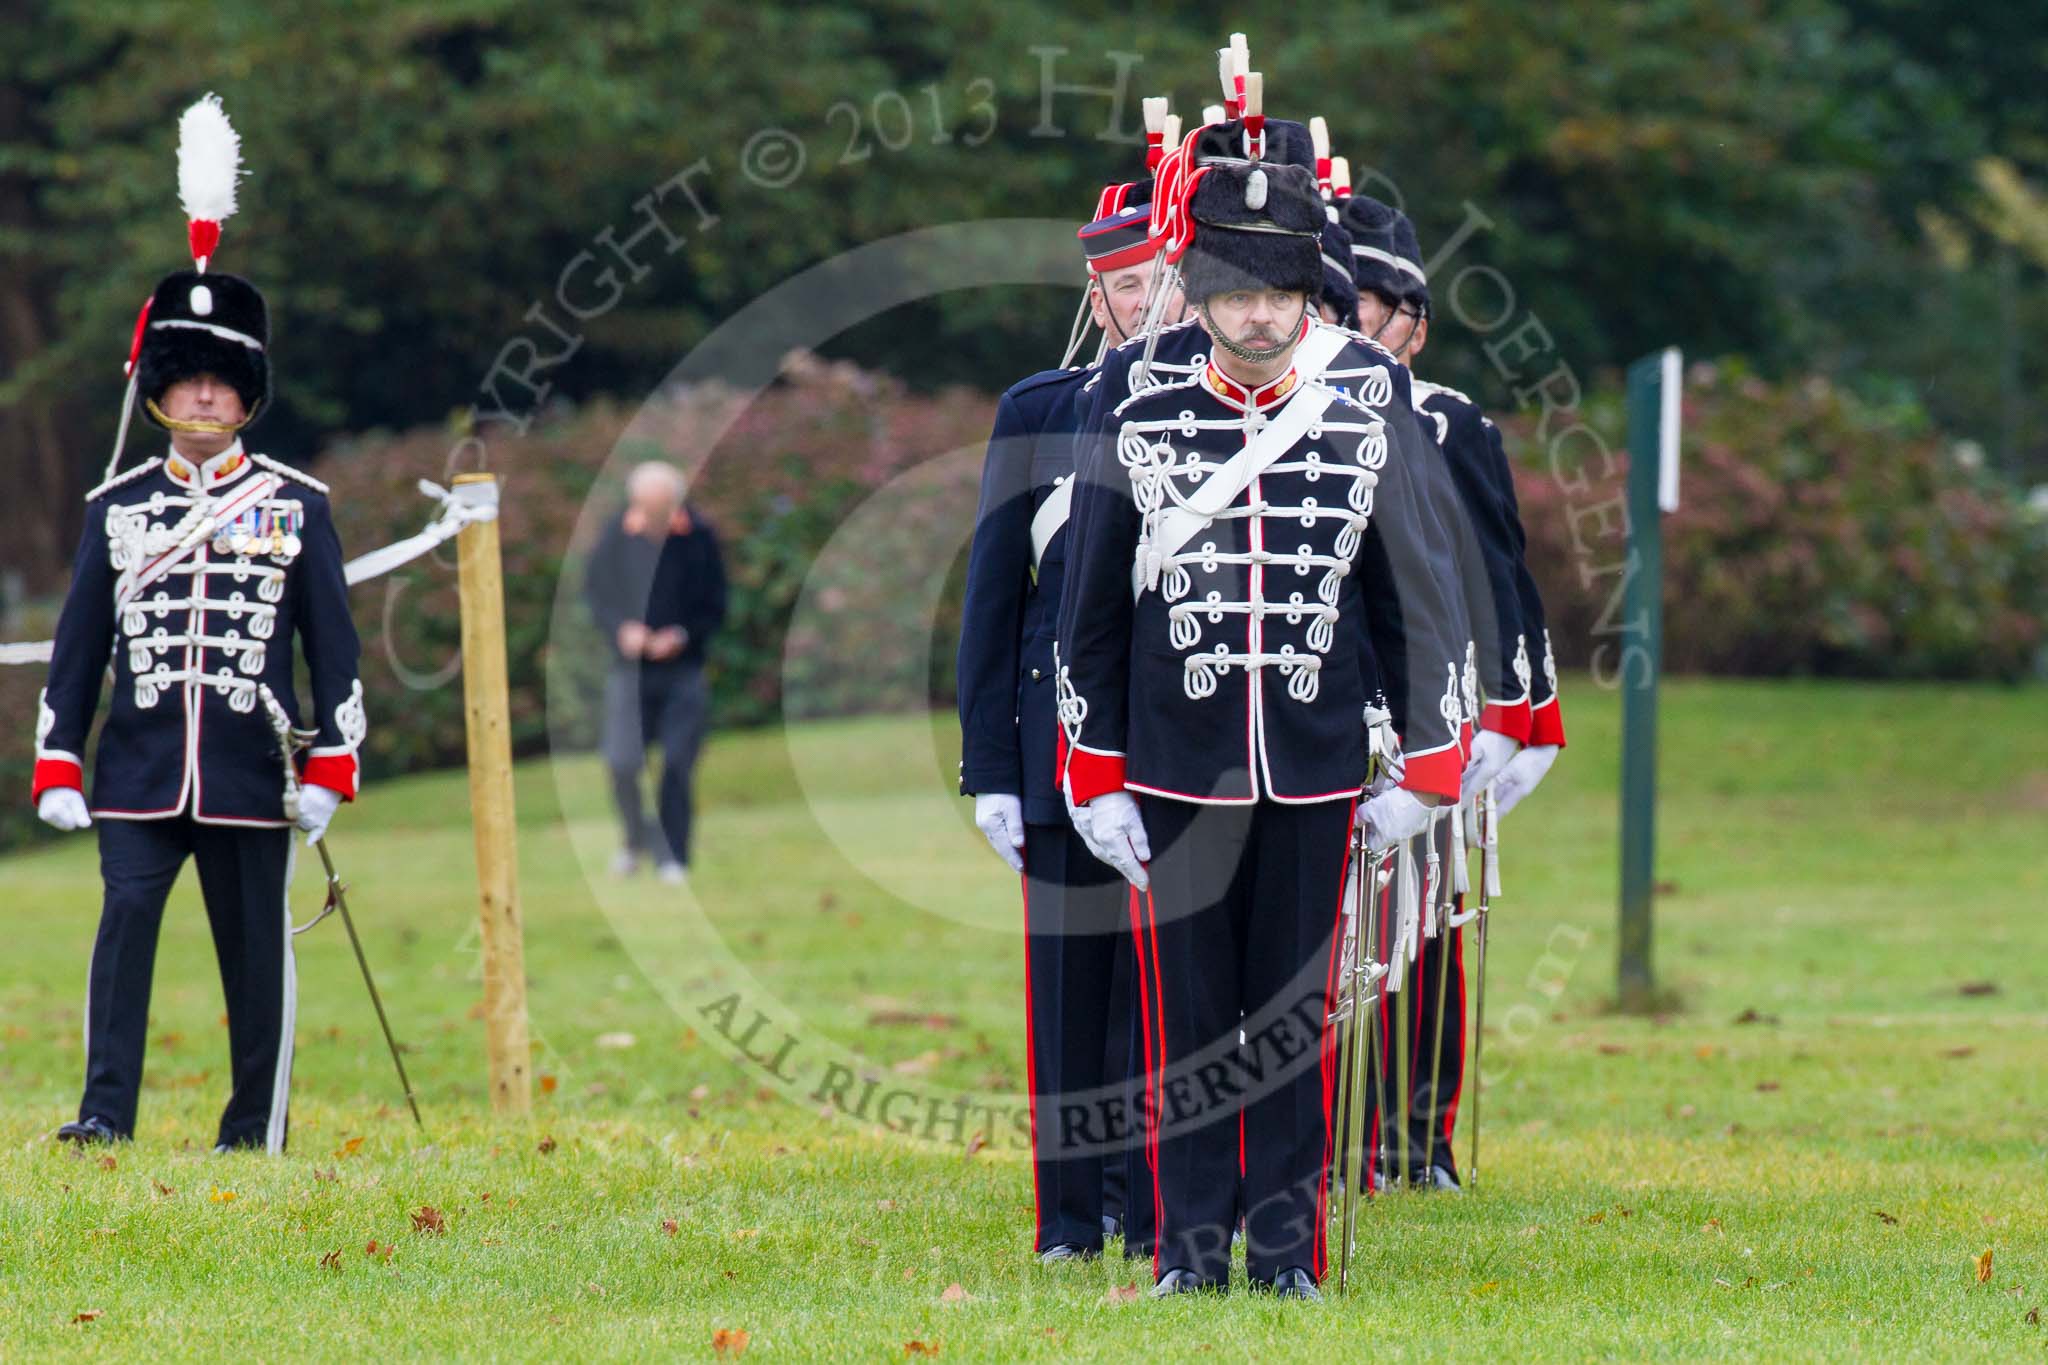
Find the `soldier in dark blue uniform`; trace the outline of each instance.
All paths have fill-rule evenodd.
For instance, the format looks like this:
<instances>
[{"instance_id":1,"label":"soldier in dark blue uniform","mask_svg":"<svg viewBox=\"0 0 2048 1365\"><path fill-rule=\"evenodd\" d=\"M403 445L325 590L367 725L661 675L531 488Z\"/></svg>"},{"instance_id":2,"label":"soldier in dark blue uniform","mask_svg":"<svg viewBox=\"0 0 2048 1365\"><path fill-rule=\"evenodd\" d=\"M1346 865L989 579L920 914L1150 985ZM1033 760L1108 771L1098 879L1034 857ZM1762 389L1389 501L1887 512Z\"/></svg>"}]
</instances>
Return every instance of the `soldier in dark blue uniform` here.
<instances>
[{"instance_id":1,"label":"soldier in dark blue uniform","mask_svg":"<svg viewBox=\"0 0 2048 1365\"><path fill-rule=\"evenodd\" d=\"M1002 395L988 449L968 570L958 662L958 697L963 739L962 791L976 797L976 822L998 855L1023 874L1027 941L1027 1083L1033 1100L1035 1249L1048 1263L1099 1254L1108 1226L1121 1226L1128 1254L1149 1246L1150 1178L1134 1179L1123 1169L1144 1153L1129 1148L1129 1106L1114 1090L1130 1072L1137 1023L1127 887L1075 837L1056 781L1053 646L1055 611L1063 581L1074 464L1075 404L1091 370L1048 370L1019 382ZM1156 248L1147 240L1146 184L1113 187L1098 206L1108 211L1079 232L1090 265L1089 307L1106 336L1127 336L1134 325L1155 264ZM1111 1195L1142 1188L1143 1199L1105 1211L1105 1185Z\"/></svg>"},{"instance_id":2,"label":"soldier in dark blue uniform","mask_svg":"<svg viewBox=\"0 0 2048 1365\"><path fill-rule=\"evenodd\" d=\"M297 824L314 838L357 789L357 754L367 728L341 553L323 484L243 446L242 429L265 408L270 386L266 305L253 285L205 268L224 210L194 221L196 269L164 278L145 307L131 364L133 394L152 423L168 431L170 447L93 489L39 709L33 795L43 819L63 830L97 824L105 899L91 964L85 1027L86 1081L78 1119L57 1132L64 1141L105 1142L132 1136L141 1081L155 949L166 896L188 856L196 862L226 992L233 1089L217 1129L219 1146L284 1149L296 1005L287 893L292 867L292 823L283 806L283 759L260 693L267 687L297 725L302 717L293 680L293 640L303 649L312 698ZM82 759L111 661L111 703L100 735L88 806Z\"/></svg>"},{"instance_id":3,"label":"soldier in dark blue uniform","mask_svg":"<svg viewBox=\"0 0 2048 1365\"><path fill-rule=\"evenodd\" d=\"M1150 1124L1160 1216L1155 1263L1159 1294L1225 1287L1236 1211L1244 1208L1248 1271L1255 1286L1310 1299L1325 1268L1333 1035L1327 1028L1347 837L1355 818L1377 847L1419 832L1432 804L1458 797L1464 617L1434 482L1442 475L1411 410L1406 372L1382 350L1314 318L1325 211L1304 166L1265 161L1250 117L1203 129L1189 144L1176 221L1191 225L1181 272L1201 322L1160 334L1154 357L1205 356L1179 377L1128 378L1139 340L1111 355L1081 440L1080 482L1058 632L1065 785L1084 839L1143 892L1142 956L1152 970ZM1398 631L1372 635L1372 654L1405 656L1405 766L1399 784L1361 801L1371 741L1368 595L1399 595Z\"/></svg>"},{"instance_id":4,"label":"soldier in dark blue uniform","mask_svg":"<svg viewBox=\"0 0 2048 1365\"><path fill-rule=\"evenodd\" d=\"M1539 781L1564 739L1540 597L1526 563L1526 539L1498 429L1465 394L1417 378L1413 400L1442 454L1457 494L1461 521L1484 574L1472 594L1476 681L1484 706L1472 706L1476 729L1463 785L1469 799L1514 771ZM1446 923L1420 943L1403 992L1384 1003L1406 1014L1408 1098L1405 1166L1398 1134L1383 1140L1382 1171L1388 1177L1437 1188L1458 1187L1451 1142L1464 1074L1466 991L1462 925ZM1348 199L1343 213L1352 233L1362 326L1410 364L1427 342L1430 299L1419 240L1407 215L1362 194ZM1530 660L1532 639L1545 654L1544 679L1536 684ZM1448 828L1440 832L1439 857L1448 868L1456 849ZM1463 897L1453 895L1454 919L1463 919ZM1388 1110L1399 1098L1386 1094Z\"/></svg>"}]
</instances>

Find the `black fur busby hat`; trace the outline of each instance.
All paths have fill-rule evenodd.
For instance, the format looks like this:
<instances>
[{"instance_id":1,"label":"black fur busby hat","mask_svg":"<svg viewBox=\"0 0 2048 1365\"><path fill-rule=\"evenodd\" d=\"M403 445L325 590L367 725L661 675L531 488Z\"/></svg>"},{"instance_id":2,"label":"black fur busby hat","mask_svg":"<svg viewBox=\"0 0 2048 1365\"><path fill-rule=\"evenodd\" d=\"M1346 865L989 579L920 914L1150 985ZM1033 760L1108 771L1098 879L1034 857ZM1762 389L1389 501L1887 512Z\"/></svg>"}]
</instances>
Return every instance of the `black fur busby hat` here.
<instances>
[{"instance_id":1,"label":"black fur busby hat","mask_svg":"<svg viewBox=\"0 0 2048 1365\"><path fill-rule=\"evenodd\" d=\"M1262 162L1302 166L1313 174L1316 164L1312 135L1306 125L1288 120L1268 118L1262 120L1263 144L1261 158ZM1195 134L1194 165L1248 161L1246 145L1248 119L1238 118L1204 126Z\"/></svg>"},{"instance_id":2,"label":"black fur busby hat","mask_svg":"<svg viewBox=\"0 0 2048 1365\"><path fill-rule=\"evenodd\" d=\"M1237 289L1279 288L1319 298L1322 286L1321 239L1326 216L1311 170L1299 164L1229 159L1207 163L1188 203L1195 232L1180 265L1187 298L1192 302Z\"/></svg>"},{"instance_id":3,"label":"black fur busby hat","mask_svg":"<svg viewBox=\"0 0 2048 1365\"><path fill-rule=\"evenodd\" d=\"M1321 301L1330 307L1340 324L1355 329L1358 319L1358 295L1352 269L1351 238L1332 209L1326 218L1321 236L1320 251L1322 270Z\"/></svg>"},{"instance_id":4,"label":"black fur busby hat","mask_svg":"<svg viewBox=\"0 0 2048 1365\"><path fill-rule=\"evenodd\" d=\"M251 419L269 398L268 323L264 298L252 284L236 276L214 272L179 271L160 281L150 301L135 363L136 392L154 422L164 392L174 383L209 373L235 389Z\"/></svg>"},{"instance_id":5,"label":"black fur busby hat","mask_svg":"<svg viewBox=\"0 0 2048 1365\"><path fill-rule=\"evenodd\" d=\"M1404 252L1399 228L1407 221L1404 214L1371 196L1356 194L1345 200L1339 219L1352 238L1353 273L1358 290L1376 292L1394 304L1410 298L1414 290L1424 283L1423 271L1411 245Z\"/></svg>"}]
</instances>

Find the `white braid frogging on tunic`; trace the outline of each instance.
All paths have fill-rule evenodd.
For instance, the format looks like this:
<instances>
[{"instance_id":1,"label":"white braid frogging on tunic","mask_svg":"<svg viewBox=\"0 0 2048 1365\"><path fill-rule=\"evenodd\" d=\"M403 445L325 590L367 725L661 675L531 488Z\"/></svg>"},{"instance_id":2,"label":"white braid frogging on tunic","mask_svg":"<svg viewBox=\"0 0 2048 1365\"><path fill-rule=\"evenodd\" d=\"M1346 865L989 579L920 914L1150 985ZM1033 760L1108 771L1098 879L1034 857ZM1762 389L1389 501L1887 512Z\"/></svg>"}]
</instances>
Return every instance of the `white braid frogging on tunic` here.
<instances>
[{"instance_id":1,"label":"white braid frogging on tunic","mask_svg":"<svg viewBox=\"0 0 2048 1365\"><path fill-rule=\"evenodd\" d=\"M1156 587L1168 608L1170 644L1185 653L1183 689L1193 700L1213 695L1219 678L1233 668L1277 670L1287 681L1287 695L1306 704L1317 697L1322 659L1334 646L1341 581L1350 573L1372 513L1374 492L1389 451L1384 422L1362 414L1356 420L1339 415L1356 408L1334 407L1308 428L1307 439L1327 446L1310 448L1298 459L1273 462L1264 475L1299 474L1311 486L1331 480L1331 500L1304 495L1298 504L1276 504L1257 497L1256 483L1244 498L1208 516L1208 523L1255 518L1273 535L1288 522L1312 529L1325 518L1342 521L1330 554L1319 554L1305 541L1290 550L1270 550L1257 543L1243 551L1223 552L1214 538L1200 541L1169 555L1157 549L1162 515L1172 509L1186 509L1200 484L1225 469L1224 462L1203 458L1199 448L1179 449L1174 440L1195 441L1201 432L1247 429L1255 433L1266 419L1256 411L1242 418L1202 419L1186 408L1172 418L1124 421L1118 434L1117 458L1129 476L1141 527L1133 573L1138 593ZM1202 650L1203 623L1218 624L1236 615L1257 623L1274 616L1296 626L1307 620L1307 654L1287 645L1276 651L1234 651L1221 642ZM1194 600L1191 568L1214 574L1225 565L1261 566L1277 577L1288 569L1301 581L1319 573L1315 581L1279 594L1262 574L1248 576L1246 599L1227 599L1213 590Z\"/></svg>"}]
</instances>

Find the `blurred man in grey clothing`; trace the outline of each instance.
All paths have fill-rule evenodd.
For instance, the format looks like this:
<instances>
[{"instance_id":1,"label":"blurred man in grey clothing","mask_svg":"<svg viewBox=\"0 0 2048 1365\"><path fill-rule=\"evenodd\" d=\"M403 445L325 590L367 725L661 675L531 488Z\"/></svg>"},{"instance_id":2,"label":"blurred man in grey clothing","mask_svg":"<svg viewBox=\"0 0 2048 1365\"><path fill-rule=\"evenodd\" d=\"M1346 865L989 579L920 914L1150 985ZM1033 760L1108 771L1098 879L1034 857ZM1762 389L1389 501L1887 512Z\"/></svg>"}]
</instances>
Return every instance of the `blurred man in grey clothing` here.
<instances>
[{"instance_id":1,"label":"blurred man in grey clothing","mask_svg":"<svg viewBox=\"0 0 2048 1365\"><path fill-rule=\"evenodd\" d=\"M703 667L707 645L726 615L726 581L718 542L710 523L687 503L685 479L673 465L648 461L632 470L625 509L607 525L588 561L585 599L615 656L605 689L602 747L623 829L623 845L612 866L618 875L632 875L643 856L651 856L664 883L684 883L690 858L693 771L708 723L708 690ZM659 742L663 756L654 823L643 817L641 782L649 742Z\"/></svg>"}]
</instances>

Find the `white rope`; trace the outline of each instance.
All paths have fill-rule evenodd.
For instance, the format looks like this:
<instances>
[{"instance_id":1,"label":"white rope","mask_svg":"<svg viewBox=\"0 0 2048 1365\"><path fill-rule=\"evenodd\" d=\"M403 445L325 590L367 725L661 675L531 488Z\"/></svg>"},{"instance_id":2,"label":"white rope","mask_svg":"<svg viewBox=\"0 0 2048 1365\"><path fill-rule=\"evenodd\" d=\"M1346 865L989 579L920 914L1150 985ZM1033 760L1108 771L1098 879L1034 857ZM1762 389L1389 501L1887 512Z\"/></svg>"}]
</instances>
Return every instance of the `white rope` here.
<instances>
[{"instance_id":1,"label":"white rope","mask_svg":"<svg viewBox=\"0 0 2048 1365\"><path fill-rule=\"evenodd\" d=\"M421 557L458 534L466 525L497 519L499 483L483 481L459 484L451 491L423 478L418 485L421 494L438 502L439 514L421 532L350 560L344 567L345 582L351 587L390 572ZM0 666L48 663L52 659L53 641L0 643Z\"/></svg>"}]
</instances>

